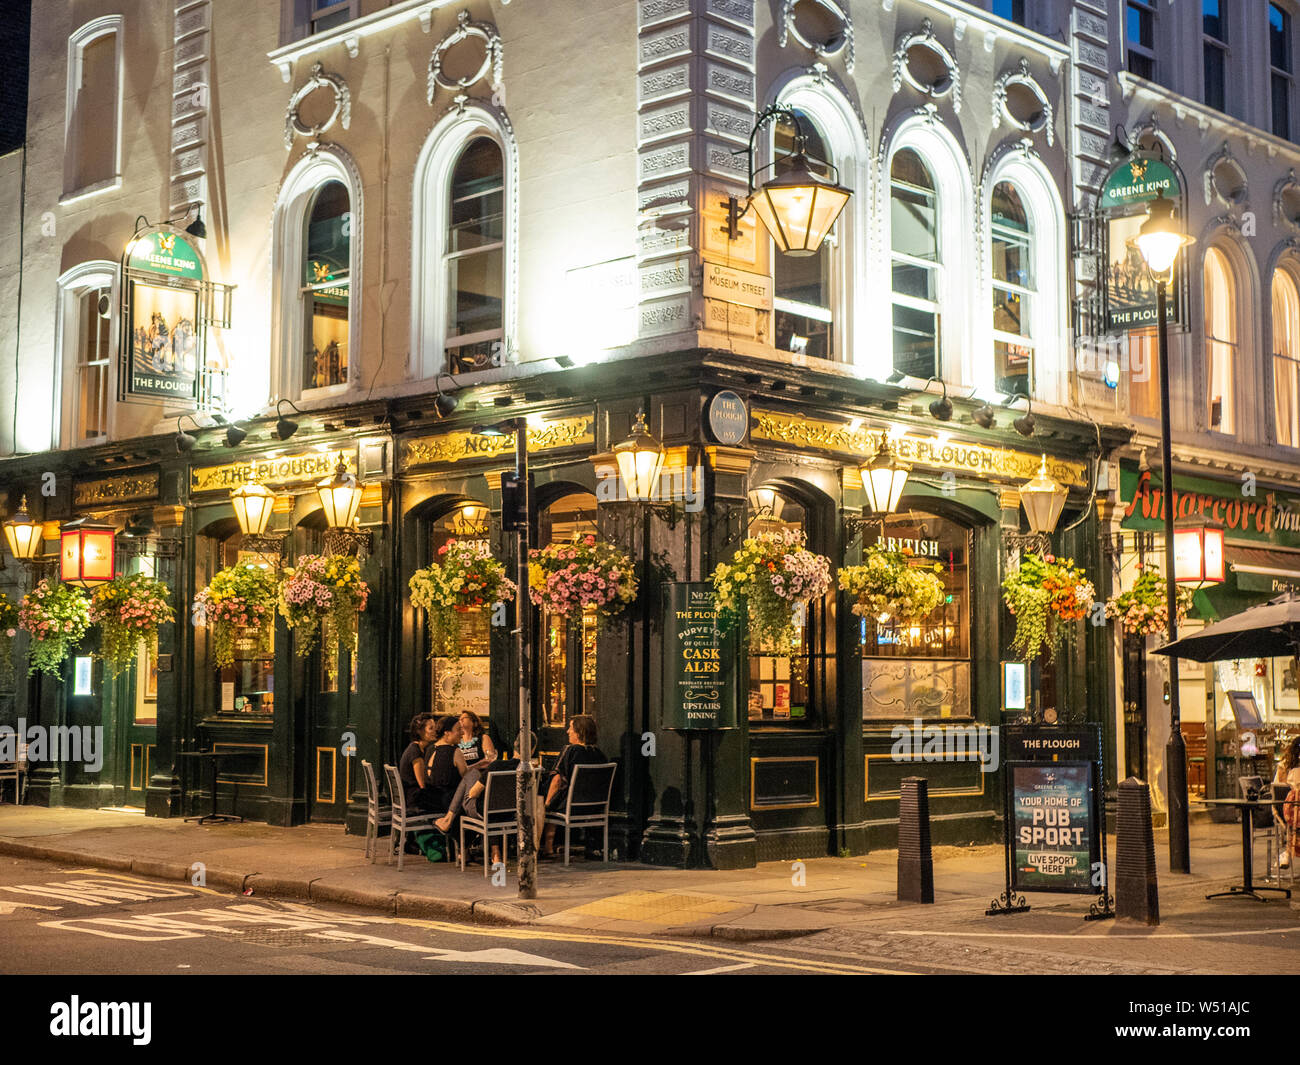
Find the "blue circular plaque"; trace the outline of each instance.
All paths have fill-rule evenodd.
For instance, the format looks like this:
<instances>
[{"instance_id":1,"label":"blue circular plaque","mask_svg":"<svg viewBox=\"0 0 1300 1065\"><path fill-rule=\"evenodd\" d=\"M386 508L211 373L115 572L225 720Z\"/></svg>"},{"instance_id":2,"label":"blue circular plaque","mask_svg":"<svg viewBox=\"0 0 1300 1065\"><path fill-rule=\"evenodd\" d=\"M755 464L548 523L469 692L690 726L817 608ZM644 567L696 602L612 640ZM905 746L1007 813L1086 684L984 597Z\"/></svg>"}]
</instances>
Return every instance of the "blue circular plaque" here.
<instances>
[{"instance_id":1,"label":"blue circular plaque","mask_svg":"<svg viewBox=\"0 0 1300 1065\"><path fill-rule=\"evenodd\" d=\"M709 426L714 438L723 445L737 445L743 442L748 431L749 414L747 406L742 398L734 391L726 390L716 394L710 402L708 410Z\"/></svg>"}]
</instances>

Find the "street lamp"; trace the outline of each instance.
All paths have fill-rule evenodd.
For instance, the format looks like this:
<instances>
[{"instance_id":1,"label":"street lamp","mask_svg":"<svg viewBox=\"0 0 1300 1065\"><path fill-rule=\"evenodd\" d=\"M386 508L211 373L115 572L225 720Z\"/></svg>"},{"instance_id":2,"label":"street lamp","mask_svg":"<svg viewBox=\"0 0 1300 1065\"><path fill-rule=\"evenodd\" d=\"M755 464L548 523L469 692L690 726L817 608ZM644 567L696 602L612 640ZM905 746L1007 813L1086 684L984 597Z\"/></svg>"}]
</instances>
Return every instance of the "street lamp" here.
<instances>
[{"instance_id":1,"label":"street lamp","mask_svg":"<svg viewBox=\"0 0 1300 1065\"><path fill-rule=\"evenodd\" d=\"M231 492L231 501L241 532L244 536L262 536L270 518L275 497L267 488L255 482L248 482Z\"/></svg>"},{"instance_id":2,"label":"street lamp","mask_svg":"<svg viewBox=\"0 0 1300 1065\"><path fill-rule=\"evenodd\" d=\"M1175 264L1180 250L1194 242L1194 238L1182 232L1174 222L1174 206L1160 191L1148 207L1148 216L1131 243L1136 246L1157 285L1157 328L1161 410L1161 449L1163 472L1165 534L1165 561L1168 639L1171 644L1177 639L1177 602L1174 501L1167 318L1167 287L1172 282ZM1179 689L1177 660L1170 657L1170 737L1166 747L1166 772L1169 813L1170 870L1190 873L1186 746L1181 733Z\"/></svg>"},{"instance_id":3,"label":"street lamp","mask_svg":"<svg viewBox=\"0 0 1300 1065\"><path fill-rule=\"evenodd\" d=\"M773 105L759 115L750 135L748 149L748 194L743 209L737 197L730 197L724 204L728 213L727 224L723 229L733 241L739 238L738 221L752 207L782 253L793 256L815 255L852 194L852 190L814 174L806 152L806 137L798 114L793 108ZM766 121L778 117L787 118L795 128L796 145L794 153L782 157L783 171L755 190L754 145L757 134Z\"/></svg>"},{"instance_id":4,"label":"street lamp","mask_svg":"<svg viewBox=\"0 0 1300 1065\"><path fill-rule=\"evenodd\" d=\"M1176 527L1174 536L1175 582L1197 589L1224 582L1226 578L1224 551L1224 530L1218 525L1180 524Z\"/></svg>"},{"instance_id":5,"label":"street lamp","mask_svg":"<svg viewBox=\"0 0 1300 1065\"><path fill-rule=\"evenodd\" d=\"M81 519L64 525L61 530L60 577L63 583L85 588L112 580L115 574L116 530L114 526Z\"/></svg>"},{"instance_id":6,"label":"street lamp","mask_svg":"<svg viewBox=\"0 0 1300 1065\"><path fill-rule=\"evenodd\" d=\"M16 560L30 562L38 556L42 543L42 523L31 518L27 511L27 501L24 494L17 512L3 524L4 534L10 550Z\"/></svg>"},{"instance_id":7,"label":"street lamp","mask_svg":"<svg viewBox=\"0 0 1300 1065\"><path fill-rule=\"evenodd\" d=\"M1036 475L1020 489L1021 502L1027 517L1030 533L1034 535L1050 535L1056 528L1067 497L1067 490L1048 474L1045 454Z\"/></svg>"},{"instance_id":8,"label":"street lamp","mask_svg":"<svg viewBox=\"0 0 1300 1065\"><path fill-rule=\"evenodd\" d=\"M635 502L647 502L655 496L666 455L662 443L649 433L643 409L638 413L630 437L614 446L613 452L629 500Z\"/></svg>"},{"instance_id":9,"label":"street lamp","mask_svg":"<svg viewBox=\"0 0 1300 1065\"><path fill-rule=\"evenodd\" d=\"M893 455L886 436L882 433L876 455L869 461L861 465L860 471L869 511L875 515L893 514L896 510L910 472L910 467L897 461Z\"/></svg>"},{"instance_id":10,"label":"street lamp","mask_svg":"<svg viewBox=\"0 0 1300 1065\"><path fill-rule=\"evenodd\" d=\"M361 502L362 490L355 476L347 468L346 461L341 455L333 475L318 482L316 489L328 527L333 530L349 530L353 525Z\"/></svg>"}]
</instances>

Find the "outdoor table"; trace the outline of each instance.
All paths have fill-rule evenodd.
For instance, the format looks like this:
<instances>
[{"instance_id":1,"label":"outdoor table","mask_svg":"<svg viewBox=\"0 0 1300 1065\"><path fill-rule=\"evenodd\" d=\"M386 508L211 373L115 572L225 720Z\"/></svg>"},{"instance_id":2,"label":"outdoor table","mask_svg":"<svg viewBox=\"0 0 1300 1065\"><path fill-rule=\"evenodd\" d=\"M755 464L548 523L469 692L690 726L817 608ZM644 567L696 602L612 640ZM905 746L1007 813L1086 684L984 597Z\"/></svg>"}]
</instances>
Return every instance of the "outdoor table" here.
<instances>
[{"instance_id":1,"label":"outdoor table","mask_svg":"<svg viewBox=\"0 0 1300 1065\"><path fill-rule=\"evenodd\" d=\"M210 751L179 751L179 757L208 761L211 766L211 810L208 814L185 818L185 822L194 821L201 825L212 823L243 822L243 817L236 814L222 814L217 812L217 783L220 763L223 758L244 756L245 752L208 750Z\"/></svg>"},{"instance_id":2,"label":"outdoor table","mask_svg":"<svg viewBox=\"0 0 1300 1065\"><path fill-rule=\"evenodd\" d=\"M1287 899L1291 898L1291 890L1286 888L1258 885L1253 884L1253 851L1252 834L1255 809L1282 805L1285 800L1225 798L1221 799L1197 799L1192 801L1206 805L1233 806L1241 808L1243 851L1243 886L1233 886L1227 891L1206 895L1207 899L1223 897L1250 897L1262 902L1269 901L1258 892L1275 891L1284 894Z\"/></svg>"}]
</instances>

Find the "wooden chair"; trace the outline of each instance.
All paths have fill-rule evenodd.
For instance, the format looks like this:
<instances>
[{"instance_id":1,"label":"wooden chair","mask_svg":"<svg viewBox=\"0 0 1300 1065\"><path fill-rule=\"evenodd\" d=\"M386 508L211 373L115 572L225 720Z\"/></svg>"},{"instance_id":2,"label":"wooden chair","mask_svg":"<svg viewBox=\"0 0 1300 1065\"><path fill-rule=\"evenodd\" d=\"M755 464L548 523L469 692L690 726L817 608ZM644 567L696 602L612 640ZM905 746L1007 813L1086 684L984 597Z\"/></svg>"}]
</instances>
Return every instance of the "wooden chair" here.
<instances>
[{"instance_id":1,"label":"wooden chair","mask_svg":"<svg viewBox=\"0 0 1300 1065\"><path fill-rule=\"evenodd\" d=\"M609 862L609 806L617 763L611 763L576 766L566 793L564 809L546 813L544 823L563 827L565 839L564 850L566 867L570 862L571 830L575 828L603 827L603 860Z\"/></svg>"},{"instance_id":2,"label":"wooden chair","mask_svg":"<svg viewBox=\"0 0 1300 1065\"><path fill-rule=\"evenodd\" d=\"M381 807L380 794L372 763L362 759L362 764L367 792L367 815L365 855L373 865L377 857L379 829L384 826L390 826L392 821L391 807Z\"/></svg>"},{"instance_id":3,"label":"wooden chair","mask_svg":"<svg viewBox=\"0 0 1300 1065\"><path fill-rule=\"evenodd\" d=\"M21 738L16 738L17 747L14 762L0 763L0 801L3 797L3 788L4 782L10 780L14 781L15 805L21 805L24 779L28 774L27 753L27 743Z\"/></svg>"},{"instance_id":4,"label":"wooden chair","mask_svg":"<svg viewBox=\"0 0 1300 1065\"><path fill-rule=\"evenodd\" d=\"M388 785L391 802L391 828L388 861L391 862L392 854L396 851L398 871L402 870L405 845L405 838L407 831L419 828L432 828L434 821L441 815L434 813L408 815L405 806L404 790L397 767L385 763L384 770Z\"/></svg>"}]
</instances>

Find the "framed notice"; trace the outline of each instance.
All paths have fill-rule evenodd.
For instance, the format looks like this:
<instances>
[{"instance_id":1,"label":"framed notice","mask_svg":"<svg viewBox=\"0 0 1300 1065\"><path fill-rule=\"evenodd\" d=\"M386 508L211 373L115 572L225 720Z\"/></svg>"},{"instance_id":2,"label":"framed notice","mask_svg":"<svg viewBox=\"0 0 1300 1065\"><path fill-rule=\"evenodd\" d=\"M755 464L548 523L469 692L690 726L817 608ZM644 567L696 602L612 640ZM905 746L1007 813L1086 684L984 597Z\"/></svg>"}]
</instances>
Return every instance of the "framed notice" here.
<instances>
[{"instance_id":1,"label":"framed notice","mask_svg":"<svg viewBox=\"0 0 1300 1065\"><path fill-rule=\"evenodd\" d=\"M1011 763L1008 775L1008 808L1011 814L1013 855L1011 885L1017 891L1096 894L1098 889L1093 883L1093 868L1101 861L1097 827L1097 815L1090 762Z\"/></svg>"},{"instance_id":2,"label":"framed notice","mask_svg":"<svg viewBox=\"0 0 1300 1065\"><path fill-rule=\"evenodd\" d=\"M732 634L721 629L711 583L706 582L668 583L664 587L664 726L673 729L728 729L736 727L735 649ZM748 713L753 718L754 707L751 699Z\"/></svg>"}]
</instances>

